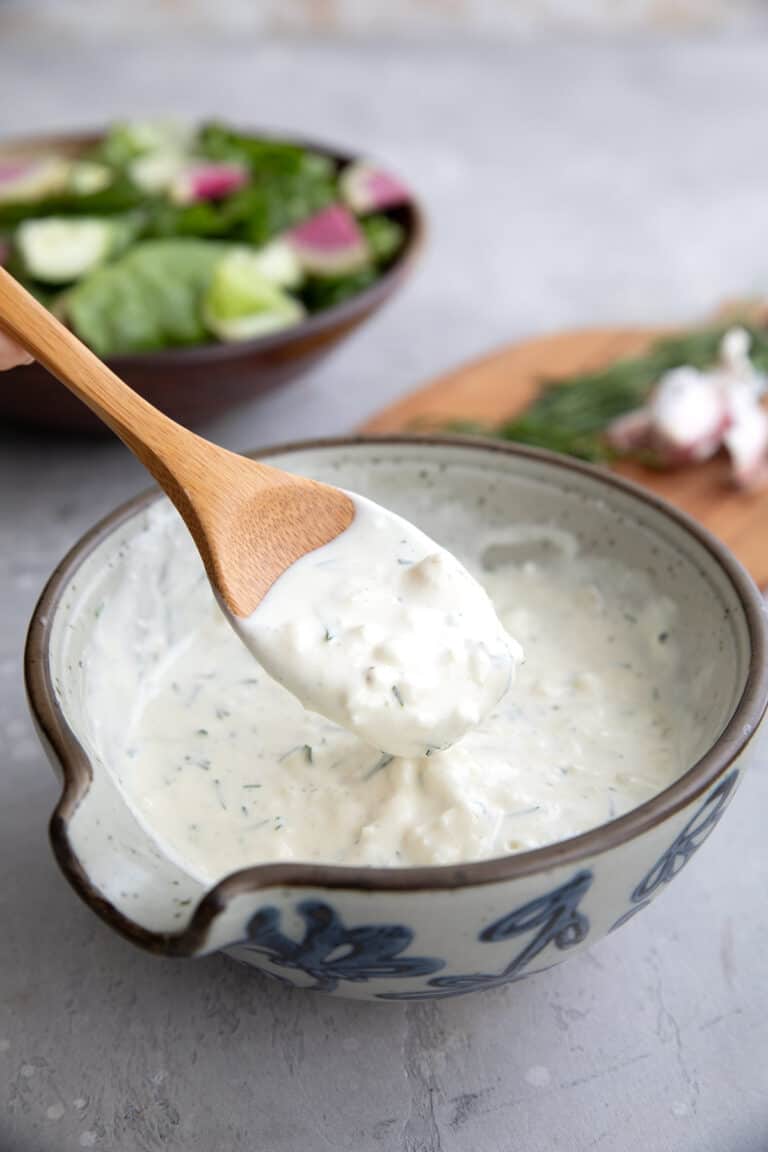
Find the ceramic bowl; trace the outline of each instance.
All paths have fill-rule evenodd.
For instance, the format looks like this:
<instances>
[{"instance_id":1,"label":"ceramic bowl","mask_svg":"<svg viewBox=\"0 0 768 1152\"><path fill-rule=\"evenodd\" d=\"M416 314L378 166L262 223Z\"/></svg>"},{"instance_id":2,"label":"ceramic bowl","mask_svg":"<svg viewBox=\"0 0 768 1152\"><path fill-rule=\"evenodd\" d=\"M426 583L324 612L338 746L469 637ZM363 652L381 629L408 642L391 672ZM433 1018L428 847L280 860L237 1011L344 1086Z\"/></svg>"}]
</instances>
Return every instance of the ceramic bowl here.
<instances>
[{"instance_id":1,"label":"ceramic bowl","mask_svg":"<svg viewBox=\"0 0 768 1152\"><path fill-rule=\"evenodd\" d=\"M341 341L387 302L410 272L421 249L425 232L424 212L414 198L409 203L388 213L404 227L405 243L391 266L370 286L344 302L314 314L295 326L254 339L235 343L214 343L115 356L108 360L109 366L140 394L172 418L186 425L197 425L228 410L243 405L262 392L296 379L333 350ZM17 426L68 430L91 435L105 435L104 425L37 362L8 373L0 390L0 418ZM0 157L49 152L74 156L99 142L98 132L78 135L57 135L0 142ZM342 165L354 158L350 153L305 138L279 137L311 148Z\"/></svg>"},{"instance_id":2,"label":"ceramic bowl","mask_svg":"<svg viewBox=\"0 0 768 1152\"><path fill-rule=\"evenodd\" d=\"M469 504L479 525L505 526L517 520L566 526L591 552L619 556L633 567L650 570L659 590L677 602L682 659L691 677L706 676L703 705L693 719L700 738L694 764L669 788L623 817L568 840L520 854L465 865L386 869L275 863L239 870L208 891L171 861L136 821L117 787L99 730L103 718L84 707L82 654L110 640L100 613L114 573L129 564L127 542L143 531L161 496L152 491L117 510L80 541L51 577L31 622L26 657L28 691L39 732L64 783L50 826L57 862L82 899L115 930L142 947L166 955L196 957L220 950L287 983L346 996L392 1001L440 998L497 986L546 969L585 948L644 909L688 863L719 821L739 784L768 696L765 607L756 586L727 550L697 525L647 493L606 473L566 458L492 442L390 438L377 441L325 441L272 450L266 455L285 468L360 489L363 472L367 494L412 518L438 538L456 503ZM128 702L139 686L117 658L105 663L98 689ZM138 589L153 573L133 573Z\"/></svg>"}]
</instances>

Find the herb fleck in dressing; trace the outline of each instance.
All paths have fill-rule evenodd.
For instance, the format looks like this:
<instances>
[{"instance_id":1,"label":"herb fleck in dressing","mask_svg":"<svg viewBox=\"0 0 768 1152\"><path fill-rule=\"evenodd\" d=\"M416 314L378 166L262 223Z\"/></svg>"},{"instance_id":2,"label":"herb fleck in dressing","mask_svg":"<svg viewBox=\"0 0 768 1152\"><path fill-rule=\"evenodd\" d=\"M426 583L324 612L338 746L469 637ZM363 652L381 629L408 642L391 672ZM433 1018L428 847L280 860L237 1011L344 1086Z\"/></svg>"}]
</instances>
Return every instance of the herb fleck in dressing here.
<instances>
[{"instance_id":1,"label":"herb fleck in dressing","mask_svg":"<svg viewBox=\"0 0 768 1152\"><path fill-rule=\"evenodd\" d=\"M568 838L626 812L670 784L686 766L691 752L677 709L681 679L674 604L657 593L649 576L615 561L580 554L575 540L564 533L545 548L525 548L525 529L461 559L487 589L501 623L521 641L527 655L513 686L478 727L449 749L415 757L394 757L311 711L258 667L216 607L206 580L188 575L196 563L182 529L163 505L152 513L147 531L134 544L130 576L116 586L99 619L92 651L93 675L86 662L86 690L94 696L93 714L107 715L106 685L97 668L126 636L145 637L134 653L142 681L132 714L109 728L123 743L115 774L132 808L169 855L208 884L234 870L259 862L290 860L376 866L443 864L499 856ZM183 594L177 600L140 578L155 565L158 551L169 548ZM401 709L392 684L408 699L399 678L381 687L395 717ZM321 622L334 636L340 621ZM542 531L530 528L535 544Z\"/></svg>"},{"instance_id":2,"label":"herb fleck in dressing","mask_svg":"<svg viewBox=\"0 0 768 1152\"><path fill-rule=\"evenodd\" d=\"M523 650L506 633L485 590L455 558L410 523L362 497L354 495L355 516L351 525L329 544L306 555L283 573L248 620L230 619L263 668L311 710L331 719L384 753L406 757L428 756L455 743L483 720L508 689Z\"/></svg>"}]
</instances>

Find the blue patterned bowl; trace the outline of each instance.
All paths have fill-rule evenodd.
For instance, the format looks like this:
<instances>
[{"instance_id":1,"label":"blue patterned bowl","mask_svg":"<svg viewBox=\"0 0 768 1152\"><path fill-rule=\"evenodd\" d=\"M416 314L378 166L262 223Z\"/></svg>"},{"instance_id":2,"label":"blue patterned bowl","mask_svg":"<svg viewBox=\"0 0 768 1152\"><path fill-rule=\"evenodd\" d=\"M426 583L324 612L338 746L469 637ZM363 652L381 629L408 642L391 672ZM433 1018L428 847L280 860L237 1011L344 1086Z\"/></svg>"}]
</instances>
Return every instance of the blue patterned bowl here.
<instances>
[{"instance_id":1,"label":"blue patterned bowl","mask_svg":"<svg viewBox=\"0 0 768 1152\"><path fill-rule=\"evenodd\" d=\"M123 543L142 530L150 504L162 498L153 491L116 511L86 536L63 561L47 585L31 623L26 654L27 690L41 737L63 779L63 792L51 821L51 841L60 866L80 896L115 930L151 951L176 956L200 956L220 949L288 984L360 998L395 1001L440 998L507 983L554 965L639 913L685 866L720 819L747 763L768 697L766 611L759 591L728 551L698 526L648 494L606 473L567 459L513 446L469 441L389 438L377 441L329 441L271 450L273 461L292 470L356 487L361 464L369 472L368 494L410 516L439 538L439 518L457 502L471 501L478 520L498 525L518 519L564 524L591 547L652 570L661 591L677 601L684 658L691 674L716 665L706 709L695 718L700 734L700 758L670 788L628 814L583 835L533 851L473 864L390 870L277 863L257 866L230 875L209 891L167 858L134 818L91 738L95 718L85 710L78 662L89 645L109 569L127 562ZM135 689L117 662L105 690L130 694ZM440 502L425 499L426 490L438 491Z\"/></svg>"}]
</instances>

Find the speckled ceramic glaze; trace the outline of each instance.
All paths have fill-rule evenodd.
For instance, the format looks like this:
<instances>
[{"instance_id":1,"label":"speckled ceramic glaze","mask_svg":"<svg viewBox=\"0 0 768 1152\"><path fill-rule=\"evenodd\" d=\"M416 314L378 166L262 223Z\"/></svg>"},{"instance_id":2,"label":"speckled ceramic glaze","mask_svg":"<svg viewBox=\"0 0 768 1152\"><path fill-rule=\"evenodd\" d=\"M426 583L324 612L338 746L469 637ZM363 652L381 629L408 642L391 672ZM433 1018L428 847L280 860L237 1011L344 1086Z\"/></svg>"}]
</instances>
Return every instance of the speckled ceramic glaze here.
<instances>
[{"instance_id":1,"label":"speckled ceramic glaze","mask_svg":"<svg viewBox=\"0 0 768 1152\"><path fill-rule=\"evenodd\" d=\"M504 858L463 865L390 870L293 864L261 865L232 874L209 891L168 860L136 820L120 794L108 764L94 752L93 730L100 718L87 714L79 671L110 568L130 562L130 539L142 530L154 492L119 510L81 541L51 578L31 623L26 661L29 696L41 735L63 777L64 789L50 826L55 854L67 877L86 902L118 931L142 946L167 955L200 956L220 949L286 983L348 996L381 1000L437 999L513 981L556 964L635 916L684 868L718 822L738 784L768 698L765 609L760 594L734 559L710 536L648 495L602 472L547 454L496 444L388 439L364 442L334 441L279 450L270 458L282 467L345 485L365 461L369 478L366 494L406 515L436 538L457 502L471 507L479 525L495 527L519 521L556 523L577 536L585 548L651 571L659 590L678 602L682 652L691 676L715 663L718 676L696 722L700 732L700 758L674 785L630 813L587 833L554 845ZM127 699L135 687L116 661L113 690Z\"/></svg>"}]
</instances>

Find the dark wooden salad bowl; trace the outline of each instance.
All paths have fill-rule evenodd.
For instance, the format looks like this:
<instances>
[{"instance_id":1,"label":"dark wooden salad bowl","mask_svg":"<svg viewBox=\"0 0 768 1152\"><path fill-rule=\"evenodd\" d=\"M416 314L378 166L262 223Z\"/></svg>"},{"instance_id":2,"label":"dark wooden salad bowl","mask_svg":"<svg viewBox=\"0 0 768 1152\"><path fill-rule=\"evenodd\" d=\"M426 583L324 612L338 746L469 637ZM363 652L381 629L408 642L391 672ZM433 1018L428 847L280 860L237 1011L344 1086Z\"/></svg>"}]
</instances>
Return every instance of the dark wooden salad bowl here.
<instances>
[{"instance_id":1,"label":"dark wooden salad bowl","mask_svg":"<svg viewBox=\"0 0 768 1152\"><path fill-rule=\"evenodd\" d=\"M425 229L423 208L413 199L390 213L404 229L404 243L391 265L369 286L344 301L313 314L293 326L254 339L230 343L219 342L112 356L106 362L135 390L175 420L186 425L196 425L246 403L260 393L298 378L326 355L350 333L387 302L403 282L422 246ZM0 390L0 419L10 426L103 435L105 426L40 365L34 364L3 373ZM98 133L37 136L0 142L0 158L45 152L76 155L96 145L102 136ZM281 134L278 139L304 146L331 158L339 166L354 160L354 155L313 141Z\"/></svg>"}]
</instances>

